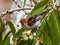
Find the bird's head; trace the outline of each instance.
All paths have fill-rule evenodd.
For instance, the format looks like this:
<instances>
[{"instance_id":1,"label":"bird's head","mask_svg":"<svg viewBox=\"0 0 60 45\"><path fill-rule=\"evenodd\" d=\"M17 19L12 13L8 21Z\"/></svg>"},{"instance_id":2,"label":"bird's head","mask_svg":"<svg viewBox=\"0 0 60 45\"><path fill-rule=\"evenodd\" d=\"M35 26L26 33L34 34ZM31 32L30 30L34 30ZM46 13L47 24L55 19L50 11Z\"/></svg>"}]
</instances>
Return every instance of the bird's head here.
<instances>
[{"instance_id":1,"label":"bird's head","mask_svg":"<svg viewBox=\"0 0 60 45\"><path fill-rule=\"evenodd\" d=\"M27 23L29 21L25 18L24 18L20 20L21 24L23 25Z\"/></svg>"}]
</instances>

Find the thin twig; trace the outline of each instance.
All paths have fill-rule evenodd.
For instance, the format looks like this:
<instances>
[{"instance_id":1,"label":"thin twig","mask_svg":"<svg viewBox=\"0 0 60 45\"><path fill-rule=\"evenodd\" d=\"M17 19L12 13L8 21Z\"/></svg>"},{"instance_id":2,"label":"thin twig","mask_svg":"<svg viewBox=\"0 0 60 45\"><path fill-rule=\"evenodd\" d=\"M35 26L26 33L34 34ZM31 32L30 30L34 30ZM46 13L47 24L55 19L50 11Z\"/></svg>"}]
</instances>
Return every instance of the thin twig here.
<instances>
[{"instance_id":1,"label":"thin twig","mask_svg":"<svg viewBox=\"0 0 60 45\"><path fill-rule=\"evenodd\" d=\"M26 10L31 10L31 8L23 8L25 9L17 8L19 9L15 9L9 10L0 14L1 17L5 16L7 13L11 13L10 14L14 12L15 11Z\"/></svg>"},{"instance_id":2,"label":"thin twig","mask_svg":"<svg viewBox=\"0 0 60 45\"><path fill-rule=\"evenodd\" d=\"M29 4L25 4L25 5L30 7L34 7L34 5Z\"/></svg>"},{"instance_id":3,"label":"thin twig","mask_svg":"<svg viewBox=\"0 0 60 45\"><path fill-rule=\"evenodd\" d=\"M21 8L19 4L16 4L19 2L16 1L15 3L15 0L11 0L20 8Z\"/></svg>"}]
</instances>

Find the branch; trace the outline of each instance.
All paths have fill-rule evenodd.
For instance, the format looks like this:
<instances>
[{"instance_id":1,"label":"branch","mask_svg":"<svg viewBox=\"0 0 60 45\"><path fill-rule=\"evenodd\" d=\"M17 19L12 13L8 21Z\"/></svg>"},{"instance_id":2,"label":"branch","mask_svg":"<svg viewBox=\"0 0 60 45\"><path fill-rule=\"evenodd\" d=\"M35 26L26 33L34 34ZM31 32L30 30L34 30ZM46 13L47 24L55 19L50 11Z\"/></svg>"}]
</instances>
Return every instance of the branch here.
<instances>
[{"instance_id":1,"label":"branch","mask_svg":"<svg viewBox=\"0 0 60 45\"><path fill-rule=\"evenodd\" d=\"M16 11L25 10L31 10L31 8L23 8L25 9L17 8L19 9L15 9L9 10L0 14L1 17L5 16L7 13L11 13L10 14Z\"/></svg>"},{"instance_id":2,"label":"branch","mask_svg":"<svg viewBox=\"0 0 60 45\"><path fill-rule=\"evenodd\" d=\"M17 4L18 2L14 0L11 0L20 8L21 8L19 4Z\"/></svg>"}]
</instances>

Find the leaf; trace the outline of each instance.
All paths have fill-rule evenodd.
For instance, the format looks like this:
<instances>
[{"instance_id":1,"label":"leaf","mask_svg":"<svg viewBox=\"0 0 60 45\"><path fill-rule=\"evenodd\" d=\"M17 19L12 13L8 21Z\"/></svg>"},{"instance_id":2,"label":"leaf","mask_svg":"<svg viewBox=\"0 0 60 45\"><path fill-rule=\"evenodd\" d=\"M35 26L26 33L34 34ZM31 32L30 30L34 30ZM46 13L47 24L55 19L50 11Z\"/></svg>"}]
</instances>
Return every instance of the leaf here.
<instances>
[{"instance_id":1,"label":"leaf","mask_svg":"<svg viewBox=\"0 0 60 45\"><path fill-rule=\"evenodd\" d=\"M21 44L19 45L32 45L33 40L27 39L29 40L25 40L19 41L21 42L17 45Z\"/></svg>"},{"instance_id":2,"label":"leaf","mask_svg":"<svg viewBox=\"0 0 60 45\"><path fill-rule=\"evenodd\" d=\"M36 44L36 40L34 38L32 45L35 45Z\"/></svg>"},{"instance_id":3,"label":"leaf","mask_svg":"<svg viewBox=\"0 0 60 45\"><path fill-rule=\"evenodd\" d=\"M2 45L10 45L10 37L9 35Z\"/></svg>"},{"instance_id":4,"label":"leaf","mask_svg":"<svg viewBox=\"0 0 60 45\"><path fill-rule=\"evenodd\" d=\"M58 13L58 15L59 27L60 27L60 13ZM60 30L60 28L58 29Z\"/></svg>"},{"instance_id":5,"label":"leaf","mask_svg":"<svg viewBox=\"0 0 60 45\"><path fill-rule=\"evenodd\" d=\"M53 11L48 17L48 21L46 16L43 20L42 18L43 21L41 25L39 30L41 31L38 31L37 30L37 34L38 38L41 34L41 33L42 32L46 32L44 33L42 33L43 35L44 34L43 37L43 41L44 39L43 43L46 45L59 45L59 38L60 40L59 36L60 38L59 33L60 35L59 28L59 23L58 18L59 20L58 16L58 12L57 11ZM48 43L47 44L47 42L48 42Z\"/></svg>"},{"instance_id":6,"label":"leaf","mask_svg":"<svg viewBox=\"0 0 60 45\"><path fill-rule=\"evenodd\" d=\"M0 28L0 45L2 45L2 36L4 28L1 23Z\"/></svg>"},{"instance_id":7,"label":"leaf","mask_svg":"<svg viewBox=\"0 0 60 45\"><path fill-rule=\"evenodd\" d=\"M11 32L12 31L9 31L2 42L2 44L4 44L8 37Z\"/></svg>"},{"instance_id":8,"label":"leaf","mask_svg":"<svg viewBox=\"0 0 60 45\"><path fill-rule=\"evenodd\" d=\"M49 34L48 30L49 32L50 29L47 24L47 19L46 21L47 17L44 17L42 20L44 21L40 23L42 23L39 29L40 30L38 30L36 35L38 36L36 37L41 37L41 34L45 34L43 35L43 39L42 40L44 45L53 45L53 44L50 37L49 36L48 32ZM47 34L42 33L45 32ZM48 43L47 44L47 42L48 42Z\"/></svg>"},{"instance_id":9,"label":"leaf","mask_svg":"<svg viewBox=\"0 0 60 45\"><path fill-rule=\"evenodd\" d=\"M44 0L40 2L35 5L35 6L32 10L30 15L34 15L42 13L42 12L46 5L49 1L50 0Z\"/></svg>"},{"instance_id":10,"label":"leaf","mask_svg":"<svg viewBox=\"0 0 60 45\"><path fill-rule=\"evenodd\" d=\"M54 45L59 45L59 35L58 37L59 31L59 26L58 19L58 15L57 11L53 11L53 13L52 11L49 17L48 23L50 30L48 31L50 31L49 35L50 33L50 37L52 40Z\"/></svg>"},{"instance_id":11,"label":"leaf","mask_svg":"<svg viewBox=\"0 0 60 45\"><path fill-rule=\"evenodd\" d=\"M40 37L41 35L42 34L40 30L39 29L36 33L36 37Z\"/></svg>"},{"instance_id":12,"label":"leaf","mask_svg":"<svg viewBox=\"0 0 60 45\"><path fill-rule=\"evenodd\" d=\"M47 30L46 18L45 17L41 20L43 20L43 22L41 22L40 28L37 30L36 35L38 38L41 34L43 30L44 32L45 28Z\"/></svg>"},{"instance_id":13,"label":"leaf","mask_svg":"<svg viewBox=\"0 0 60 45\"><path fill-rule=\"evenodd\" d=\"M2 25L0 23L0 33L3 32L3 28L4 29Z\"/></svg>"},{"instance_id":14,"label":"leaf","mask_svg":"<svg viewBox=\"0 0 60 45\"><path fill-rule=\"evenodd\" d=\"M50 30L48 26L47 27L46 16L43 20L43 21L38 32L37 33L37 37L41 37L41 34L43 34L43 37L41 40L42 40L44 45L53 45L53 44L50 37L49 38L48 32L49 34L48 30ZM43 33L43 32L44 32L45 33Z\"/></svg>"},{"instance_id":15,"label":"leaf","mask_svg":"<svg viewBox=\"0 0 60 45\"><path fill-rule=\"evenodd\" d=\"M43 40L42 38L44 45L53 45L53 42L52 41L46 32L43 32Z\"/></svg>"},{"instance_id":16,"label":"leaf","mask_svg":"<svg viewBox=\"0 0 60 45\"><path fill-rule=\"evenodd\" d=\"M1 19L0 17L0 45L2 45L2 34L5 29L5 28Z\"/></svg>"},{"instance_id":17,"label":"leaf","mask_svg":"<svg viewBox=\"0 0 60 45\"><path fill-rule=\"evenodd\" d=\"M18 30L15 34L13 38L18 37L18 38L21 37L23 31L26 31L22 28Z\"/></svg>"},{"instance_id":18,"label":"leaf","mask_svg":"<svg viewBox=\"0 0 60 45\"><path fill-rule=\"evenodd\" d=\"M21 40L19 44L17 45L25 45L26 41L27 40Z\"/></svg>"},{"instance_id":19,"label":"leaf","mask_svg":"<svg viewBox=\"0 0 60 45\"><path fill-rule=\"evenodd\" d=\"M9 26L13 35L15 34L16 30L14 26L11 22L7 22L7 23Z\"/></svg>"},{"instance_id":20,"label":"leaf","mask_svg":"<svg viewBox=\"0 0 60 45\"><path fill-rule=\"evenodd\" d=\"M15 39L16 36L19 40L17 42L18 45L20 44L22 37L22 32L24 31L26 31L22 28L18 30L14 35L13 39Z\"/></svg>"},{"instance_id":21,"label":"leaf","mask_svg":"<svg viewBox=\"0 0 60 45\"><path fill-rule=\"evenodd\" d=\"M28 39L27 43L25 44L28 45L32 45L33 40Z\"/></svg>"},{"instance_id":22,"label":"leaf","mask_svg":"<svg viewBox=\"0 0 60 45\"><path fill-rule=\"evenodd\" d=\"M0 19L0 32L4 32L2 31L6 29L5 28L1 18Z\"/></svg>"},{"instance_id":23,"label":"leaf","mask_svg":"<svg viewBox=\"0 0 60 45\"><path fill-rule=\"evenodd\" d=\"M58 17L59 27L59 31L60 29L60 13L58 13ZM60 37L60 30L59 32L59 39Z\"/></svg>"},{"instance_id":24,"label":"leaf","mask_svg":"<svg viewBox=\"0 0 60 45\"><path fill-rule=\"evenodd\" d=\"M0 45L2 45L2 32L0 32Z\"/></svg>"},{"instance_id":25,"label":"leaf","mask_svg":"<svg viewBox=\"0 0 60 45\"><path fill-rule=\"evenodd\" d=\"M33 1L35 5L38 3L36 2L38 1L34 0Z\"/></svg>"}]
</instances>

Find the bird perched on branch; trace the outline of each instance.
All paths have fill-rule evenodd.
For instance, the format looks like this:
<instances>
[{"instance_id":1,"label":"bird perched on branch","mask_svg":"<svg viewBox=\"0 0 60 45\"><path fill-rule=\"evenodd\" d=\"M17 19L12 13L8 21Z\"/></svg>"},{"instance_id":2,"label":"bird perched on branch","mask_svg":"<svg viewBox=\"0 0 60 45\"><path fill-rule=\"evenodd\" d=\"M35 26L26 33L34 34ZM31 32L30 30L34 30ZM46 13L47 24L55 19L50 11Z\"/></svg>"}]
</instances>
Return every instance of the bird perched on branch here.
<instances>
[{"instance_id":1,"label":"bird perched on branch","mask_svg":"<svg viewBox=\"0 0 60 45\"><path fill-rule=\"evenodd\" d=\"M43 15L44 17L44 15L47 11L46 10L41 13L42 14L32 16L28 18L24 18L20 20L21 23L23 28L25 28L27 30L33 29L37 29L40 25L40 21L42 17Z\"/></svg>"},{"instance_id":2,"label":"bird perched on branch","mask_svg":"<svg viewBox=\"0 0 60 45\"><path fill-rule=\"evenodd\" d=\"M52 9L53 4L51 0L46 6L42 13L38 15L31 16L28 18L24 18L20 20L21 23L23 28L27 29L25 30L34 29L38 29L36 28L40 27L41 22L40 22L42 17L47 13L48 10L48 13L50 9Z\"/></svg>"}]
</instances>

